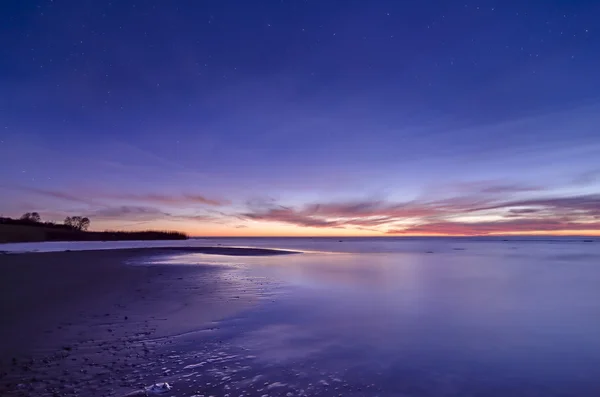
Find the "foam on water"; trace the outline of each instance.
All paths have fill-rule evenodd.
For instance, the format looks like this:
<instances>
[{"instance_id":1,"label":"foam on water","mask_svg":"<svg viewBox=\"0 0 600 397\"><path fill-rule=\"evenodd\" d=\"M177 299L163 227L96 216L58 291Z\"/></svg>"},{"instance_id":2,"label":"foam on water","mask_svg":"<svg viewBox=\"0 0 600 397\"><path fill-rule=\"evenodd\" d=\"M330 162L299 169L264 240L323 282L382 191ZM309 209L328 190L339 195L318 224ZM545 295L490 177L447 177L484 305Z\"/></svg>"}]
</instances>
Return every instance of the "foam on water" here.
<instances>
[{"instance_id":1,"label":"foam on water","mask_svg":"<svg viewBox=\"0 0 600 397\"><path fill-rule=\"evenodd\" d=\"M161 383L157 383L148 387L145 388L146 393L153 394L163 394L169 392L172 388L172 387L169 383L165 382Z\"/></svg>"}]
</instances>

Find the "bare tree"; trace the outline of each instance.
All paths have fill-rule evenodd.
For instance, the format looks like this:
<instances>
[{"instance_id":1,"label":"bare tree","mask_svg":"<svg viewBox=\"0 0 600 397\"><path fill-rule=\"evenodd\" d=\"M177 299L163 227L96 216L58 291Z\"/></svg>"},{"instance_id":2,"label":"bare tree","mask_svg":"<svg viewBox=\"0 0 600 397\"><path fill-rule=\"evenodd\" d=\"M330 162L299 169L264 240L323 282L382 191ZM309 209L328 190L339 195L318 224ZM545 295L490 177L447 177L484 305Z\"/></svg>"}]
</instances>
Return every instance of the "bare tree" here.
<instances>
[{"instance_id":1,"label":"bare tree","mask_svg":"<svg viewBox=\"0 0 600 397\"><path fill-rule=\"evenodd\" d=\"M72 227L76 230L80 231L80 225L82 217L80 216L74 216L71 218L72 222Z\"/></svg>"},{"instance_id":2,"label":"bare tree","mask_svg":"<svg viewBox=\"0 0 600 397\"><path fill-rule=\"evenodd\" d=\"M79 225L79 230L86 231L88 230L90 223L91 223L89 218L88 217L84 217L80 220Z\"/></svg>"},{"instance_id":3,"label":"bare tree","mask_svg":"<svg viewBox=\"0 0 600 397\"><path fill-rule=\"evenodd\" d=\"M24 214L23 214L20 219L26 221L28 221L34 223L39 223L41 220L39 213L35 212L28 212Z\"/></svg>"},{"instance_id":4,"label":"bare tree","mask_svg":"<svg viewBox=\"0 0 600 397\"><path fill-rule=\"evenodd\" d=\"M89 228L90 222L89 218L85 217L78 216L74 216L72 217L66 217L64 221L64 224L78 231L85 231Z\"/></svg>"}]
</instances>

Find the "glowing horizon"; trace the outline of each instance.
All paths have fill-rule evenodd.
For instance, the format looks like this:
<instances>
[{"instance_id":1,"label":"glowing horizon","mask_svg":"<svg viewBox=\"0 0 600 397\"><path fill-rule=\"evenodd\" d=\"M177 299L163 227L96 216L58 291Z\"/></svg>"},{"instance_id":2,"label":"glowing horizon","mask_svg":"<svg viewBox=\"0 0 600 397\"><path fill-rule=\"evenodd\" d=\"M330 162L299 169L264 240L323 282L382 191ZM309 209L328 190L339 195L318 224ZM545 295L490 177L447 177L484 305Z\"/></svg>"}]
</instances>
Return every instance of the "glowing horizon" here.
<instances>
[{"instance_id":1,"label":"glowing horizon","mask_svg":"<svg viewBox=\"0 0 600 397\"><path fill-rule=\"evenodd\" d=\"M495 182L480 182L467 188L462 184L445 186L444 191L401 202L382 199L370 199L304 203L295 205L273 200L255 200L239 202L233 199L216 199L196 193L172 195L151 193L147 194L103 193L99 191L72 193L34 188L16 187L15 191L24 192L46 202L46 206L77 207L77 210L64 210L47 213L38 209L44 220L59 221L74 212L90 217L92 221L91 230L134 230L147 229L180 231L192 236L248 237L257 236L339 237L352 236L489 236L529 235L566 236L572 235L593 236L600 235L600 194L567 195L556 191L523 185L508 185Z\"/></svg>"}]
</instances>

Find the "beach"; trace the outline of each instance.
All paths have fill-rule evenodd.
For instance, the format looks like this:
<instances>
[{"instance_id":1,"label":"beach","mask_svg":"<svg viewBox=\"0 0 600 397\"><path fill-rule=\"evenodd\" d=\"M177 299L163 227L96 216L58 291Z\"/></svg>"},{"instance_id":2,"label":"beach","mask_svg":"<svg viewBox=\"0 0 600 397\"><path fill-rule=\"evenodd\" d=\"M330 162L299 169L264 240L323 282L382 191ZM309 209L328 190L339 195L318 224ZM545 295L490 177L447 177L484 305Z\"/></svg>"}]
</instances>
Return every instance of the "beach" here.
<instances>
[{"instance_id":1,"label":"beach","mask_svg":"<svg viewBox=\"0 0 600 397\"><path fill-rule=\"evenodd\" d=\"M13 254L0 256L0 316L2 323L0 330L0 394L17 396L74 395L88 396L121 395L153 382L148 371L134 373L136 366L156 361L156 357L151 360L153 348L163 338L200 329L211 322L232 314L250 305L257 299L256 286L247 280L236 280L228 269L220 266L144 266L144 258L174 253L166 248L118 250ZM206 252L230 255L266 255L276 253L265 250L233 250L209 248Z\"/></svg>"},{"instance_id":2,"label":"beach","mask_svg":"<svg viewBox=\"0 0 600 397\"><path fill-rule=\"evenodd\" d=\"M188 246L116 249L110 242L101 251L98 244L4 246L8 249L73 250L68 252L0 254L2 306L0 396L134 396L195 397L416 396L597 396L600 386L596 373L600 362L600 269L600 247L597 240L570 238L538 239L311 239L190 240ZM293 251L303 251L296 255L280 255Z\"/></svg>"}]
</instances>

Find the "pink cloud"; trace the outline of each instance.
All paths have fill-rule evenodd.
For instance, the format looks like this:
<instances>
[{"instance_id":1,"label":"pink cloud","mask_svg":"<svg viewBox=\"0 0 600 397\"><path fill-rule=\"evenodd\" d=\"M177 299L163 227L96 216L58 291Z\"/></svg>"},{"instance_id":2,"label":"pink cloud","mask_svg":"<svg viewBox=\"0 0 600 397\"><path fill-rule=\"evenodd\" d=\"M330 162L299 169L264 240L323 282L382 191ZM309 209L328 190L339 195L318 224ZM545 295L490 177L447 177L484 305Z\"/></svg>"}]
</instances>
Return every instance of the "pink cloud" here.
<instances>
[{"instance_id":1,"label":"pink cloud","mask_svg":"<svg viewBox=\"0 0 600 397\"><path fill-rule=\"evenodd\" d=\"M433 233L462 235L510 232L552 231L559 230L596 230L595 220L600 212L600 195L594 195L510 201L502 201L496 197L482 198L478 195L457 197L433 201L394 203L382 201L371 201L311 204L298 208L268 205L248 213L242 214L245 218L260 221L286 223L302 227L325 228L374 228L381 231L385 227L389 228L387 233L398 234L429 234ZM472 223L451 221L455 217L468 214L472 216L482 212L496 211L503 218L496 222L480 222ZM416 226L403 227L407 223L411 223Z\"/></svg>"}]
</instances>

